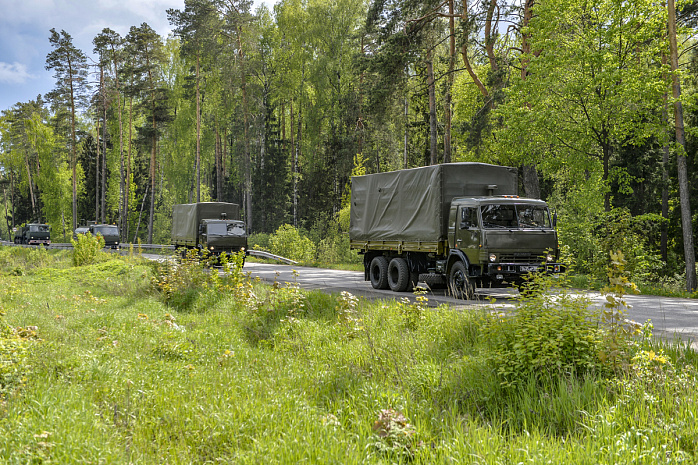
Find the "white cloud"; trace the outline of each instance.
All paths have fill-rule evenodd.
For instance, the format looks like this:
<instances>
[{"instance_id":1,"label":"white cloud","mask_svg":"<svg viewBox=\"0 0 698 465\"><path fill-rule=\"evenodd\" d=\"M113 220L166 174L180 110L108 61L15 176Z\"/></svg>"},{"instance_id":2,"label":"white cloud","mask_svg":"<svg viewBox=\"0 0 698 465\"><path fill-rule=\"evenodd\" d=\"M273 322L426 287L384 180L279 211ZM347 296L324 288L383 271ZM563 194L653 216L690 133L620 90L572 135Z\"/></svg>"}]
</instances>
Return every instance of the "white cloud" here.
<instances>
[{"instance_id":1,"label":"white cloud","mask_svg":"<svg viewBox=\"0 0 698 465\"><path fill-rule=\"evenodd\" d=\"M9 64L4 62L0 62L0 83L17 84L25 83L27 80L35 78L35 76L27 72L27 67L23 64L16 62Z\"/></svg>"}]
</instances>

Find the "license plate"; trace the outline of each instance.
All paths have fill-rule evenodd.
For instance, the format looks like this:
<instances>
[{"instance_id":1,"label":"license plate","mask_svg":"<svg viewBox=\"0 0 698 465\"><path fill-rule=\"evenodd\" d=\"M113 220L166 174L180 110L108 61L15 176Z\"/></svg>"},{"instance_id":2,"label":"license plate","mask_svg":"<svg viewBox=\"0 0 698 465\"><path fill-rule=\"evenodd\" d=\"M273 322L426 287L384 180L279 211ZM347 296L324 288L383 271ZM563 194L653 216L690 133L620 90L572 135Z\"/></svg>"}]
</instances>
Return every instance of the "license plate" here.
<instances>
[{"instance_id":1,"label":"license plate","mask_svg":"<svg viewBox=\"0 0 698 465\"><path fill-rule=\"evenodd\" d=\"M539 267L537 266L520 266L520 271L523 272L534 272L538 271Z\"/></svg>"}]
</instances>

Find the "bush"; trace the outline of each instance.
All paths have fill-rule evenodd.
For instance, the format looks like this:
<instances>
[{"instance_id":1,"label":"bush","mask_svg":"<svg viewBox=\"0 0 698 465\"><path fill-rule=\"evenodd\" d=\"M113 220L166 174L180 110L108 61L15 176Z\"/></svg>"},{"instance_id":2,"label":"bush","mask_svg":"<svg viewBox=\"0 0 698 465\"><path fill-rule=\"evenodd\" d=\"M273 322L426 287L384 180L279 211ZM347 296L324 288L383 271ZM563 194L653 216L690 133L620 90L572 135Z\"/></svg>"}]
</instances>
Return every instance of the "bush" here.
<instances>
[{"instance_id":1,"label":"bush","mask_svg":"<svg viewBox=\"0 0 698 465\"><path fill-rule=\"evenodd\" d=\"M572 294L564 289L560 292L551 292L552 286L561 284L546 276L536 274L528 284L530 290L522 295L516 310L512 315L492 314L486 317L484 335L491 347L490 363L501 378L502 385L509 387L520 387L533 379L540 382L558 373L581 375L601 367L597 357L602 336L598 323L598 315L589 309L590 303L587 297Z\"/></svg>"},{"instance_id":2,"label":"bush","mask_svg":"<svg viewBox=\"0 0 698 465\"><path fill-rule=\"evenodd\" d=\"M285 224L278 228L276 232L269 238L269 248L272 253L300 262L308 262L315 260L316 248L312 241L305 236L301 235L299 231L291 225Z\"/></svg>"},{"instance_id":3,"label":"bush","mask_svg":"<svg viewBox=\"0 0 698 465\"><path fill-rule=\"evenodd\" d=\"M575 268L577 272L590 274L599 279L605 279L606 271L612 260L610 256L612 251L622 251L627 263L626 268L630 278L636 282L646 283L657 282L664 266L656 246L659 242L663 219L658 215L647 214L633 217L628 210L623 208L615 208L608 212L600 212L590 217L584 213L564 212L561 216L559 229L562 254L574 257Z\"/></svg>"},{"instance_id":4,"label":"bush","mask_svg":"<svg viewBox=\"0 0 698 465\"><path fill-rule=\"evenodd\" d=\"M248 243L251 249L255 250L259 250L270 251L270 247L269 243L271 235L267 233L255 233L250 235L248 239Z\"/></svg>"},{"instance_id":5,"label":"bush","mask_svg":"<svg viewBox=\"0 0 698 465\"><path fill-rule=\"evenodd\" d=\"M202 256L195 250L190 250L185 257L175 263L167 262L159 267L157 275L153 280L153 285L161 294L163 303L180 310L189 310L194 308L201 295L205 294L215 300L225 295L237 295L245 277L242 271L244 259L244 252L230 255L222 254L214 259L223 267L222 275L216 270L210 272L206 268L207 263L213 260L213 258L206 255Z\"/></svg>"},{"instance_id":6,"label":"bush","mask_svg":"<svg viewBox=\"0 0 698 465\"><path fill-rule=\"evenodd\" d=\"M74 266L90 265L96 262L103 249L105 244L104 239L101 235L94 236L89 232L85 234L78 234L76 239L70 239L73 246L73 262Z\"/></svg>"}]
</instances>

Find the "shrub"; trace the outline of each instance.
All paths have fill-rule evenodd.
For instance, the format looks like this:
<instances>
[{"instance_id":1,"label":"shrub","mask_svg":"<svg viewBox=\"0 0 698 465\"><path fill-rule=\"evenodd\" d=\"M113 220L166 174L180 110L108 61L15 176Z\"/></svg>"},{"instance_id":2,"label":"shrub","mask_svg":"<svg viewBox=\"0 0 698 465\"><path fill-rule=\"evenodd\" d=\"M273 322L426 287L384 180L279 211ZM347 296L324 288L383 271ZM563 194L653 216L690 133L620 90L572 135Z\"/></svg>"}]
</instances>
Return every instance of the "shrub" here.
<instances>
[{"instance_id":1,"label":"shrub","mask_svg":"<svg viewBox=\"0 0 698 465\"><path fill-rule=\"evenodd\" d=\"M101 235L94 236L89 232L85 234L79 234L76 239L70 239L73 246L73 262L74 266L90 265L96 262L103 249L105 244L104 239Z\"/></svg>"},{"instance_id":2,"label":"shrub","mask_svg":"<svg viewBox=\"0 0 698 465\"><path fill-rule=\"evenodd\" d=\"M254 233L249 236L248 242L253 250L259 250L270 251L270 246L269 244L271 235L267 233Z\"/></svg>"},{"instance_id":3,"label":"shrub","mask_svg":"<svg viewBox=\"0 0 698 465\"><path fill-rule=\"evenodd\" d=\"M525 292L520 299L516 311L511 314L492 314L486 317L484 335L491 347L490 363L501 378L502 385L509 387L519 387L532 379L542 381L557 373L570 373L577 376L600 368L597 357L602 336L598 323L598 317L590 307L589 299L580 295L574 295L564 288L558 292L551 292L552 286L561 284L544 275L535 275L527 285L536 290Z\"/></svg>"},{"instance_id":4,"label":"shrub","mask_svg":"<svg viewBox=\"0 0 698 465\"><path fill-rule=\"evenodd\" d=\"M312 241L305 236L301 235L298 229L290 225L286 224L278 228L276 232L269 238L269 243L270 251L275 254L297 261L304 262L315 260L316 248Z\"/></svg>"},{"instance_id":5,"label":"shrub","mask_svg":"<svg viewBox=\"0 0 698 465\"><path fill-rule=\"evenodd\" d=\"M201 256L197 250L190 250L182 259L173 263L169 261L164 264L160 265L153 280L153 286L161 292L163 302L168 305L181 310L188 310L193 308L201 295L205 293L215 299L230 293L235 296L239 294L245 278L242 271L244 259L244 251L231 255L223 254L215 259L222 267L222 274L216 270L208 271L205 266L214 259L206 254Z\"/></svg>"}]
</instances>

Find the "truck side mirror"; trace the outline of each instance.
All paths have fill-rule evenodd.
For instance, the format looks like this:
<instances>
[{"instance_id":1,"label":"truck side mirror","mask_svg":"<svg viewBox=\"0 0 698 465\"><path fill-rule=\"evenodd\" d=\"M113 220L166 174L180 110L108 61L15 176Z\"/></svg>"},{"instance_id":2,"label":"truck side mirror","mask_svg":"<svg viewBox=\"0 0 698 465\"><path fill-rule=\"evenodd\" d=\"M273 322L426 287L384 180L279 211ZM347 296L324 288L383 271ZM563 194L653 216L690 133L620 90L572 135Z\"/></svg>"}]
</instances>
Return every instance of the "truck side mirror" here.
<instances>
[{"instance_id":1,"label":"truck side mirror","mask_svg":"<svg viewBox=\"0 0 698 465\"><path fill-rule=\"evenodd\" d=\"M557 212L554 212L553 217L553 228L555 228L557 223Z\"/></svg>"}]
</instances>

